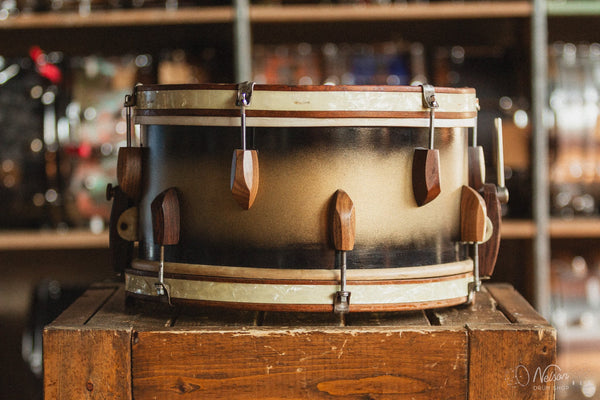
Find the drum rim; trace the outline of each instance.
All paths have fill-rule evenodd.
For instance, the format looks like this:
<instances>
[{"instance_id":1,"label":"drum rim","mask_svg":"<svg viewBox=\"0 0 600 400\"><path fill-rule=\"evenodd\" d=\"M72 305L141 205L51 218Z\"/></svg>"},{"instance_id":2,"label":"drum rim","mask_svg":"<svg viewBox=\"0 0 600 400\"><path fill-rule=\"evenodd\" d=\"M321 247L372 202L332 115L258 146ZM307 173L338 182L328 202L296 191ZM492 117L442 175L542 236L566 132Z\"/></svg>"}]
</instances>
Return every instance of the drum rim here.
<instances>
[{"instance_id":1,"label":"drum rim","mask_svg":"<svg viewBox=\"0 0 600 400\"><path fill-rule=\"evenodd\" d=\"M206 277L248 282L253 281L323 282L327 283L340 281L340 271L336 269L324 269L262 268L191 264L172 262L164 262L164 275L172 275L187 276L193 279L202 279ZM384 281L441 279L445 277L472 272L473 264L470 258L452 262L439 264L407 267L385 268L353 269L347 269L347 280L363 284L367 282L380 282ZM132 271L138 271L146 273L157 273L159 269L159 262L137 259L131 262Z\"/></svg>"},{"instance_id":2,"label":"drum rim","mask_svg":"<svg viewBox=\"0 0 600 400\"><path fill-rule=\"evenodd\" d=\"M271 311L333 312L333 296L339 288L339 282L315 282L308 279L304 282L284 281L274 282L257 279L253 281L242 281L222 279L208 276L197 280L190 280L183 276L165 275L164 281L171 294L169 301L175 304L186 304L196 306L215 306L236 309ZM412 310L445 307L464 303L468 301L473 272L471 271L442 277L423 279L402 279L395 281L376 281L370 282L348 281L347 289L353 293L350 305L350 312L375 311L391 311ZM156 293L155 286L158 279L154 272L127 269L125 273L126 290L129 296L153 300L162 300Z\"/></svg>"},{"instance_id":3,"label":"drum rim","mask_svg":"<svg viewBox=\"0 0 600 400\"><path fill-rule=\"evenodd\" d=\"M292 85L270 84L256 84L253 90L260 91L304 91L309 92L313 91L330 92L423 92L420 86L398 85ZM202 83L200 84L143 84L135 87L135 92L147 91L174 90L237 90L237 84L215 83ZM475 88L465 87L459 88L451 87L434 87L436 93L453 94L476 94Z\"/></svg>"}]
</instances>

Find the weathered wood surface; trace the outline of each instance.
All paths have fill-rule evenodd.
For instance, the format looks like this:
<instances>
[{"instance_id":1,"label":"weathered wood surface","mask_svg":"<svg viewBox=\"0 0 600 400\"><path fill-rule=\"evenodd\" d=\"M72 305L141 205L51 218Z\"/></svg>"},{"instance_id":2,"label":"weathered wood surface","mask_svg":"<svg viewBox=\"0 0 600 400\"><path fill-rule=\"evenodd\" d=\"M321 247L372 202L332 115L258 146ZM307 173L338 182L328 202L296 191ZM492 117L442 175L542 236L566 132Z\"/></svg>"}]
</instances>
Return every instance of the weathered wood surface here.
<instances>
[{"instance_id":1,"label":"weathered wood surface","mask_svg":"<svg viewBox=\"0 0 600 400\"><path fill-rule=\"evenodd\" d=\"M45 396L49 399L270 399L553 399L553 382L540 382L542 373L555 362L556 339L554 330L508 285L486 285L470 305L438 310L388 313L350 313L342 323L339 316L329 313L295 313L173 308L167 305L126 301L123 287L110 285L92 288L45 330Z\"/></svg>"}]
</instances>

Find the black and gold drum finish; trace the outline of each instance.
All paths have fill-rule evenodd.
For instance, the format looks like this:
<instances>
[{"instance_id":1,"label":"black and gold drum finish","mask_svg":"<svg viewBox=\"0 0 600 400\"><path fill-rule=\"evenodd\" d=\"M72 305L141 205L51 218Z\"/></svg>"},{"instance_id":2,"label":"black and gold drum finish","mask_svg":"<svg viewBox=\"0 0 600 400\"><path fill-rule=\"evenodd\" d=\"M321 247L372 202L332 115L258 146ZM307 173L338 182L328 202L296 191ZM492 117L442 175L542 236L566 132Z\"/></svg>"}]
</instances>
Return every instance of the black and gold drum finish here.
<instances>
[{"instance_id":1,"label":"black and gold drum finish","mask_svg":"<svg viewBox=\"0 0 600 400\"><path fill-rule=\"evenodd\" d=\"M130 100L133 124L139 125L139 154L134 181L139 181L142 189L136 204L138 219L129 222L139 244L139 253L125 271L126 290L133 296L152 298L166 297L170 301L260 310L331 311L379 311L430 308L465 303L469 298L475 278L473 256L463 241L462 209L463 187L469 185L468 136L475 126L478 107L474 89L438 88L347 86L284 86L246 85L175 85L137 86ZM430 148L430 131L437 154L435 164L414 163L415 148ZM432 196L426 204L419 204L415 183ZM156 202L163 199L167 190L171 195L160 216L156 217ZM435 96L437 106L434 111L424 97L426 92ZM166 243L155 238L177 233L177 240ZM167 216L175 209L179 222L171 225Z\"/></svg>"}]
</instances>

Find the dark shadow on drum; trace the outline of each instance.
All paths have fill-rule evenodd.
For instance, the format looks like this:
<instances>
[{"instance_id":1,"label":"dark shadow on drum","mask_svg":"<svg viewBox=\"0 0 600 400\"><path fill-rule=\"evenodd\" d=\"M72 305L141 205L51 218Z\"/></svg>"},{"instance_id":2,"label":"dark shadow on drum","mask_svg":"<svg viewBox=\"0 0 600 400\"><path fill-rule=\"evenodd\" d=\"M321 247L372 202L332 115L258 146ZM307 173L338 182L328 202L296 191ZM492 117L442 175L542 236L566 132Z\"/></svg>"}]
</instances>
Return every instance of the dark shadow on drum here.
<instances>
[{"instance_id":1,"label":"dark shadow on drum","mask_svg":"<svg viewBox=\"0 0 600 400\"><path fill-rule=\"evenodd\" d=\"M427 144L427 128L385 127L310 127L252 128L248 146L258 149L261 178L256 204L249 211L241 210L233 201L229 188L232 150L240 147L240 129L235 127L189 126L156 126L144 126L143 141L150 149L145 167L145 191L140 206L140 235L139 258L157 261L160 248L153 244L150 203L157 194L169 187L176 187L181 195L181 239L179 245L165 247L165 260L180 263L286 269L335 268L335 257L328 221L324 221L329 197L338 189L346 189L329 183L337 179L329 177L326 189L320 188L319 174L326 175L341 164L366 155L388 157ZM384 268L429 265L458 261L467 257L448 232L441 230L430 238L416 237L400 243L363 244L358 235L355 249L347 254L349 268ZM269 171L272 166L279 168L291 159L310 171ZM442 147L454 141L450 130L442 130L436 145ZM277 224L289 225L290 234L276 235L270 232L284 231ZM316 155L323 165L304 159L305 154ZM349 169L344 179L348 180L360 172ZM302 210L291 209L287 215L284 210L289 204L298 205ZM306 217L306 209L312 201L314 215ZM386 201L374 193L373 202ZM314 187L316 194L307 193ZM286 182L290 180L298 179L302 182ZM304 218L299 223L295 218Z\"/></svg>"}]
</instances>

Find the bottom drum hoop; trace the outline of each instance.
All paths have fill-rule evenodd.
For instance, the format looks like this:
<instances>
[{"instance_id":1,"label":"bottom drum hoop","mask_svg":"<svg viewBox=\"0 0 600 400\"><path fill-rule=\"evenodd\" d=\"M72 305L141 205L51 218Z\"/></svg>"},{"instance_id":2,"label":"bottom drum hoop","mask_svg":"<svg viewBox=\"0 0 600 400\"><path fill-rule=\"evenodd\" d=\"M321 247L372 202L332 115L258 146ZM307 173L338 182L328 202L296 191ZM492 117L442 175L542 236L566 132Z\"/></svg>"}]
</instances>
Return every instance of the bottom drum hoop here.
<instances>
[{"instance_id":1,"label":"bottom drum hoop","mask_svg":"<svg viewBox=\"0 0 600 400\"><path fill-rule=\"evenodd\" d=\"M198 266L166 262L164 280L168 286L172 303L219 306L229 308L268 311L312 311L325 312L332 311L335 293L339 290L339 270L280 270L234 267L208 266ZM463 304L469 300L469 284L473 280L471 259L442 265L368 270L348 270L347 290L351 292L350 312L373 311L393 311L426 309ZM130 295L147 299L159 299L156 289L158 263L136 260L125 274L126 290ZM269 275L260 277L262 272ZM195 266L199 271L193 272Z\"/></svg>"}]
</instances>

